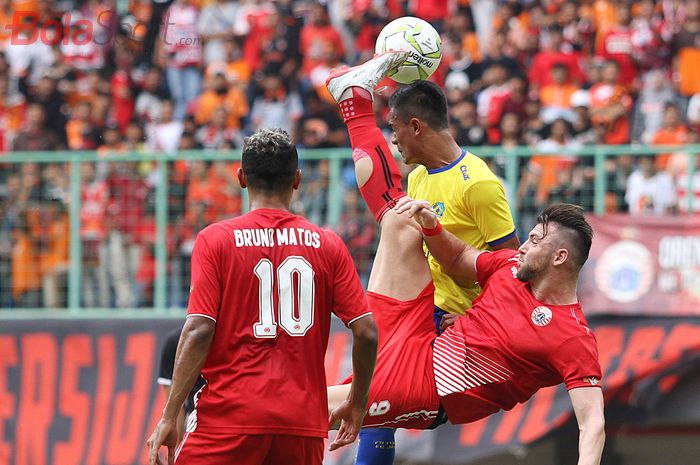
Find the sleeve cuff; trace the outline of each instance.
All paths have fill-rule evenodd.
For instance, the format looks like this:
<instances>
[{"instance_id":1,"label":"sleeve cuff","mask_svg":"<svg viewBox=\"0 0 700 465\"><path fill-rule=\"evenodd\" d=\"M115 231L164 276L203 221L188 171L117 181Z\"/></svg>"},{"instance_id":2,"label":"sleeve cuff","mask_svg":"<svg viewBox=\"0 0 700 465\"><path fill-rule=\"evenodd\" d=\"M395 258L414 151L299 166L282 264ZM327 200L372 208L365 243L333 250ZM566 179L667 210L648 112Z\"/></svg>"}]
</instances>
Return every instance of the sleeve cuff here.
<instances>
[{"instance_id":1,"label":"sleeve cuff","mask_svg":"<svg viewBox=\"0 0 700 465\"><path fill-rule=\"evenodd\" d=\"M372 312L368 312L356 317L349 321L346 325L347 326L351 325L352 323L364 317L372 315Z\"/></svg>"},{"instance_id":2,"label":"sleeve cuff","mask_svg":"<svg viewBox=\"0 0 700 465\"><path fill-rule=\"evenodd\" d=\"M511 233L499 239L489 242L487 242L488 245L492 247L499 245L507 241L516 236L516 230L514 229Z\"/></svg>"},{"instance_id":3,"label":"sleeve cuff","mask_svg":"<svg viewBox=\"0 0 700 465\"><path fill-rule=\"evenodd\" d=\"M158 377L157 380L157 384L161 385L162 386L171 386L172 382L172 380L168 378Z\"/></svg>"},{"instance_id":4,"label":"sleeve cuff","mask_svg":"<svg viewBox=\"0 0 700 465\"><path fill-rule=\"evenodd\" d=\"M217 320L209 315L197 313L191 313L193 314L189 314L185 317L187 318L195 316L207 318L215 322L215 324Z\"/></svg>"}]
</instances>

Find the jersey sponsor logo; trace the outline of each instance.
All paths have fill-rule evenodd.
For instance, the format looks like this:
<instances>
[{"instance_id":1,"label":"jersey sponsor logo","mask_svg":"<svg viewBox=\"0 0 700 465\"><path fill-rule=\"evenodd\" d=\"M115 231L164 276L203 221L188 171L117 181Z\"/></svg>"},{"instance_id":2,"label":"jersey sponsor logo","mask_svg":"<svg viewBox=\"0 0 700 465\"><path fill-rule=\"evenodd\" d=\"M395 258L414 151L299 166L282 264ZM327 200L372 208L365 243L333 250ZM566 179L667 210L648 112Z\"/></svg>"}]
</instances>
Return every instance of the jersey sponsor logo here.
<instances>
[{"instance_id":1,"label":"jersey sponsor logo","mask_svg":"<svg viewBox=\"0 0 700 465\"><path fill-rule=\"evenodd\" d=\"M654 279L653 271L655 268L652 253L640 242L629 240L623 240L610 245L601 255L595 269L595 283L605 296L616 302L625 303L636 301L646 294L651 289Z\"/></svg>"},{"instance_id":2,"label":"jersey sponsor logo","mask_svg":"<svg viewBox=\"0 0 700 465\"><path fill-rule=\"evenodd\" d=\"M389 412L390 408L390 402L387 400L383 400L379 402L375 402L371 404L368 410L368 414L371 416L380 416L385 414Z\"/></svg>"},{"instance_id":3,"label":"jersey sponsor logo","mask_svg":"<svg viewBox=\"0 0 700 465\"><path fill-rule=\"evenodd\" d=\"M531 315L532 322L538 326L546 326L551 322L552 318L552 311L547 307L543 306L539 306L534 309Z\"/></svg>"},{"instance_id":4,"label":"jersey sponsor logo","mask_svg":"<svg viewBox=\"0 0 700 465\"><path fill-rule=\"evenodd\" d=\"M460 168L461 173L463 177L464 181L468 181L470 178L467 171L467 167L465 165L461 165Z\"/></svg>"},{"instance_id":5,"label":"jersey sponsor logo","mask_svg":"<svg viewBox=\"0 0 700 465\"><path fill-rule=\"evenodd\" d=\"M436 202L432 207L438 219L442 219L442 218L446 211L445 206L443 202Z\"/></svg>"},{"instance_id":6,"label":"jersey sponsor logo","mask_svg":"<svg viewBox=\"0 0 700 465\"><path fill-rule=\"evenodd\" d=\"M592 385L593 386L595 386L599 384L600 382L600 380L594 377L587 377L583 378L583 381Z\"/></svg>"}]
</instances>

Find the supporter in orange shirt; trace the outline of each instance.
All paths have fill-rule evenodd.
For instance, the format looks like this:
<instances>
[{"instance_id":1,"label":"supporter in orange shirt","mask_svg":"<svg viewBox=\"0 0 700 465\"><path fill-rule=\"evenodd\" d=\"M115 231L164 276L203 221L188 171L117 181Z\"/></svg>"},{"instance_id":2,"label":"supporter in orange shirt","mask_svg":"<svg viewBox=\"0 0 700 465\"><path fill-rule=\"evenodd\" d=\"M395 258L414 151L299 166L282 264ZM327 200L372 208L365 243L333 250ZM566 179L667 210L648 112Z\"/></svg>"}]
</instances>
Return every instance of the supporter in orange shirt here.
<instances>
[{"instance_id":1,"label":"supporter in orange shirt","mask_svg":"<svg viewBox=\"0 0 700 465\"><path fill-rule=\"evenodd\" d=\"M633 103L624 86L617 84L620 65L615 61L610 60L606 62L603 68L601 82L593 86L590 91L590 112L593 126L602 126L605 130L604 143L609 144L624 144L629 142L630 130L630 120L629 116Z\"/></svg>"},{"instance_id":2,"label":"supporter in orange shirt","mask_svg":"<svg viewBox=\"0 0 700 465\"><path fill-rule=\"evenodd\" d=\"M667 103L664 112L662 126L652 139L652 145L683 145L688 143L688 129L686 125L681 123L680 111L677 105L671 103ZM667 169L669 162L673 155L669 153L659 154L656 158L656 169L663 170Z\"/></svg>"},{"instance_id":3,"label":"supporter in orange shirt","mask_svg":"<svg viewBox=\"0 0 700 465\"><path fill-rule=\"evenodd\" d=\"M682 25L680 30L673 39L673 48L675 55L675 66L677 73L680 93L685 96L689 97L696 93L700 92L700 0L691 0L686 3L686 17Z\"/></svg>"},{"instance_id":4,"label":"supporter in orange shirt","mask_svg":"<svg viewBox=\"0 0 700 465\"><path fill-rule=\"evenodd\" d=\"M580 88L568 81L568 66L557 62L552 68L552 84L545 85L540 90L540 100L542 107L542 118L547 123L551 123L555 118L563 117L570 121L574 118L571 108L571 96Z\"/></svg>"},{"instance_id":5,"label":"supporter in orange shirt","mask_svg":"<svg viewBox=\"0 0 700 465\"><path fill-rule=\"evenodd\" d=\"M243 52L238 38L232 38L224 41L224 49L226 56L226 61L214 61L208 65L205 74L205 79L209 80L220 73L224 74L229 83L234 83L243 88L247 87L252 75L252 69L250 64L243 56Z\"/></svg>"},{"instance_id":6,"label":"supporter in orange shirt","mask_svg":"<svg viewBox=\"0 0 700 465\"><path fill-rule=\"evenodd\" d=\"M90 116L92 111L92 104L86 100L77 104L73 110L70 119L66 125L66 130L68 142L68 146L70 150L91 150L96 148L99 138L99 134L91 120Z\"/></svg>"},{"instance_id":7,"label":"supporter in orange shirt","mask_svg":"<svg viewBox=\"0 0 700 465\"><path fill-rule=\"evenodd\" d=\"M303 63L302 70L304 76L308 76L311 70L316 66L321 63L320 52L323 48L324 43L329 43L339 59L345 56L345 49L343 41L338 31L331 25L327 10L325 6L319 3L315 3L312 9L310 24L305 25L302 29L300 35L300 50L303 56Z\"/></svg>"},{"instance_id":8,"label":"supporter in orange shirt","mask_svg":"<svg viewBox=\"0 0 700 465\"><path fill-rule=\"evenodd\" d=\"M228 129L237 129L241 127L241 119L247 115L249 111L248 102L244 93L238 85L230 85L227 81L226 76L222 73L218 73L212 78L209 88L198 98L195 114L195 120L198 125L203 125L211 122L216 109L223 106L227 112L228 116L227 125Z\"/></svg>"},{"instance_id":9,"label":"supporter in orange shirt","mask_svg":"<svg viewBox=\"0 0 700 465\"><path fill-rule=\"evenodd\" d=\"M26 308L39 308L41 298L41 269L34 239L29 224L27 211L20 216L20 220L12 231L13 241L11 256L11 274L12 298L16 306Z\"/></svg>"},{"instance_id":10,"label":"supporter in orange shirt","mask_svg":"<svg viewBox=\"0 0 700 465\"><path fill-rule=\"evenodd\" d=\"M42 236L42 251L40 257L42 277L44 308L59 308L65 305L66 276L68 268L68 255L70 234L68 216L62 203L56 199L43 203L44 216L43 221L44 232Z\"/></svg>"}]
</instances>

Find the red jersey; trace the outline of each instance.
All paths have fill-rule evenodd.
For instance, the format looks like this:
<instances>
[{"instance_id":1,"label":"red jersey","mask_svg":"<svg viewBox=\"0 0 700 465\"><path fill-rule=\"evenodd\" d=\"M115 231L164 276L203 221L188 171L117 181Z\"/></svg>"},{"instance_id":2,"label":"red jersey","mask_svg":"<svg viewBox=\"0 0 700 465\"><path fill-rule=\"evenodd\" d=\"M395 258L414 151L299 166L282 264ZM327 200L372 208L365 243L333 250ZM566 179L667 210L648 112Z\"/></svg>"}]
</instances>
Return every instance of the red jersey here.
<instances>
[{"instance_id":1,"label":"red jersey","mask_svg":"<svg viewBox=\"0 0 700 465\"><path fill-rule=\"evenodd\" d=\"M555 306L537 301L530 291L529 284L521 282L516 276L518 251L504 250L480 254L476 260L478 280L482 287L482 292L469 311L435 341L433 359L437 389L448 417L452 423L469 423L501 410L510 410L518 403L526 402L539 388L565 383L568 389L600 385L601 372L595 338L588 326L579 304Z\"/></svg>"},{"instance_id":2,"label":"red jersey","mask_svg":"<svg viewBox=\"0 0 700 465\"><path fill-rule=\"evenodd\" d=\"M282 210L258 209L243 216L213 224L197 234L192 257L192 283L187 316L203 316L216 321L216 332L202 372L207 384L203 389L196 405L198 430L214 433L245 434L279 434L327 438L328 417L324 358L328 340L332 311L347 325L369 313L364 293L348 250L336 234L318 227L305 219Z\"/></svg>"}]
</instances>

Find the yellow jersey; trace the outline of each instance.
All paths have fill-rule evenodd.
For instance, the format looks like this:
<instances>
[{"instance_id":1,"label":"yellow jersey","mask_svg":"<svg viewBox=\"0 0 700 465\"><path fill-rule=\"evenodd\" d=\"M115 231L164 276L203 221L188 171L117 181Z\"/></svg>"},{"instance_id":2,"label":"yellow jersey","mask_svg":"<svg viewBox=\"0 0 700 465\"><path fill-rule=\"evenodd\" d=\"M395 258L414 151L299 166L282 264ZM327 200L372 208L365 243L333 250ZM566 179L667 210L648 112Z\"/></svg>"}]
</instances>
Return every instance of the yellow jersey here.
<instances>
[{"instance_id":1,"label":"yellow jersey","mask_svg":"<svg viewBox=\"0 0 700 465\"><path fill-rule=\"evenodd\" d=\"M511 213L501 181L489 168L483 160L468 152L463 152L458 159L446 166L430 170L420 165L410 173L408 179L408 194L411 198L425 200L431 203L443 227L472 247L483 250L502 243L515 236L515 228ZM429 253L425 247L435 286L435 305L448 313L464 314L481 290L476 282L455 282Z\"/></svg>"}]
</instances>

